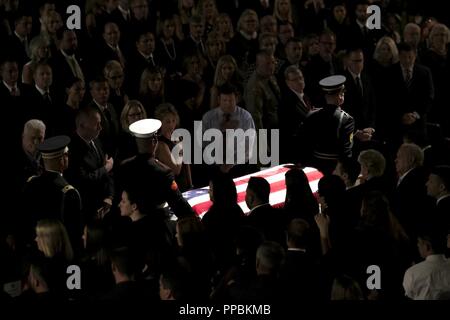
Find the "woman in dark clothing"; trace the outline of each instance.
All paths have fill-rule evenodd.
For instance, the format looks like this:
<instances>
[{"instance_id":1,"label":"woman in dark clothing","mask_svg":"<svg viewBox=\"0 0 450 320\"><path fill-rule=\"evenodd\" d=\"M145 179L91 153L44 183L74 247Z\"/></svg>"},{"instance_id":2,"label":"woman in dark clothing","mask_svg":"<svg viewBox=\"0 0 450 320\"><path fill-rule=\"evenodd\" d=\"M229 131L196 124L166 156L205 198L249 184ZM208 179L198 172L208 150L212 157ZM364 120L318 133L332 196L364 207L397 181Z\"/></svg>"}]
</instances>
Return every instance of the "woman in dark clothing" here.
<instances>
[{"instance_id":1,"label":"woman in dark clothing","mask_svg":"<svg viewBox=\"0 0 450 320\"><path fill-rule=\"evenodd\" d=\"M78 78L72 78L67 81L66 86L66 92L67 96L66 103L62 108L60 112L60 121L58 121L58 126L57 133L64 135L71 136L75 133L76 129L76 125L75 121L76 115L85 95L85 86L84 81Z\"/></svg>"},{"instance_id":2,"label":"woman in dark clothing","mask_svg":"<svg viewBox=\"0 0 450 320\"><path fill-rule=\"evenodd\" d=\"M129 125L139 120L146 119L147 117L146 111L140 102L136 100L130 100L125 106L122 111L120 118L121 127L122 129L119 135L117 162L119 164L124 160L134 156L138 153L135 138L129 130Z\"/></svg>"},{"instance_id":3,"label":"woman in dark clothing","mask_svg":"<svg viewBox=\"0 0 450 320\"><path fill-rule=\"evenodd\" d=\"M210 238L217 265L219 269L223 270L228 268L233 260L235 255L233 240L244 216L243 211L237 203L237 193L235 184L229 175L218 173L210 180L209 189L210 198L213 203L212 207L208 210L202 219L202 222Z\"/></svg>"},{"instance_id":4,"label":"woman in dark clothing","mask_svg":"<svg viewBox=\"0 0 450 320\"><path fill-rule=\"evenodd\" d=\"M139 101L141 101L145 109L148 116L153 117L157 106L166 101L165 94L164 73L161 69L157 68L148 68L143 71L140 82L139 93Z\"/></svg>"},{"instance_id":5,"label":"woman in dark clothing","mask_svg":"<svg viewBox=\"0 0 450 320\"><path fill-rule=\"evenodd\" d=\"M184 163L178 159L174 158L172 151L176 146L182 147L182 141L172 141L172 135L174 131L179 124L179 116L174 106L166 103L158 106L155 112L155 117L161 121L162 125L160 129L160 135L158 145L156 151L156 158L171 169L174 175L179 188L182 192L192 188L192 180L191 176L190 165Z\"/></svg>"},{"instance_id":6,"label":"woman in dark clothing","mask_svg":"<svg viewBox=\"0 0 450 320\"><path fill-rule=\"evenodd\" d=\"M286 187L286 198L284 206L285 215L287 220L286 225L294 218L301 218L306 220L310 225L314 225L314 217L318 212L318 204L310 187L308 179L303 170L295 168L288 171L285 175Z\"/></svg>"}]
</instances>

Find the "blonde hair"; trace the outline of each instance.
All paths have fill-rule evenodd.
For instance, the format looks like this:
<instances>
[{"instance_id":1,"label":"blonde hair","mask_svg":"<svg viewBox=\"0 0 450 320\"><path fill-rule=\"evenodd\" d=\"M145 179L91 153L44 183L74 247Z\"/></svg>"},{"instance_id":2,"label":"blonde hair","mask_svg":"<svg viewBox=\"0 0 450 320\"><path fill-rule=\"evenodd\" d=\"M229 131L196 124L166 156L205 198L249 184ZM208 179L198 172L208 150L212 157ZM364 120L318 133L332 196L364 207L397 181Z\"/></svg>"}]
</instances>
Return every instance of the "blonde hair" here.
<instances>
[{"instance_id":1,"label":"blonde hair","mask_svg":"<svg viewBox=\"0 0 450 320\"><path fill-rule=\"evenodd\" d=\"M238 67L235 59L230 55L224 55L218 60L215 72L214 81L214 86L218 87L226 83L226 80L222 77L222 73L221 70L224 64L229 64L233 65L235 74L237 71L238 73Z\"/></svg>"},{"instance_id":2,"label":"blonde hair","mask_svg":"<svg viewBox=\"0 0 450 320\"><path fill-rule=\"evenodd\" d=\"M255 11L251 9L246 9L241 15L237 23L237 31L240 31L242 27L243 21L247 16L253 15L256 19L256 30L259 30L259 19L257 14L256 11Z\"/></svg>"},{"instance_id":3,"label":"blonde hair","mask_svg":"<svg viewBox=\"0 0 450 320\"><path fill-rule=\"evenodd\" d=\"M450 41L450 32L447 26L443 24L439 23L437 24L436 24L432 27L428 37L427 42L428 47L431 47L432 40L431 40L433 36L439 32L445 32L447 36L447 40L446 43L448 44Z\"/></svg>"},{"instance_id":4,"label":"blonde hair","mask_svg":"<svg viewBox=\"0 0 450 320\"><path fill-rule=\"evenodd\" d=\"M43 219L38 222L36 228L36 233L41 241L41 248L43 252L46 257L53 257L58 254L62 255L67 261L71 261L73 258L73 250L65 227L59 220L53 219Z\"/></svg>"},{"instance_id":5,"label":"blonde hair","mask_svg":"<svg viewBox=\"0 0 450 320\"><path fill-rule=\"evenodd\" d=\"M220 13L215 19L212 32L214 32L220 36L224 41L229 41L234 35L234 29L232 21L230 17L227 13ZM218 31L219 27L219 23L221 19L226 20L227 20L229 25L229 30L225 33L227 34L220 34Z\"/></svg>"},{"instance_id":6,"label":"blonde hair","mask_svg":"<svg viewBox=\"0 0 450 320\"><path fill-rule=\"evenodd\" d=\"M130 124L128 120L128 115L131 109L135 107L139 109L142 114L142 119L146 119L147 115L145 109L140 101L136 100L131 100L126 103L126 104L123 109L120 116L120 121L122 129L126 132L129 132L129 126Z\"/></svg>"},{"instance_id":7,"label":"blonde hair","mask_svg":"<svg viewBox=\"0 0 450 320\"><path fill-rule=\"evenodd\" d=\"M145 95L149 92L148 83L151 77L152 76L158 74L161 76L161 88L159 94L164 97L164 72L162 69L158 68L146 68L142 73L140 80L139 92L141 95Z\"/></svg>"},{"instance_id":8,"label":"blonde hair","mask_svg":"<svg viewBox=\"0 0 450 320\"><path fill-rule=\"evenodd\" d=\"M399 60L399 53L397 47L394 40L390 37L388 36L383 36L377 43L374 51L373 58L374 60L379 61L380 57L380 53L381 47L384 44L388 45L392 54L391 64L396 64Z\"/></svg>"},{"instance_id":9,"label":"blonde hair","mask_svg":"<svg viewBox=\"0 0 450 320\"><path fill-rule=\"evenodd\" d=\"M174 115L176 119L176 125L178 126L180 121L178 113L176 109L172 104L168 103L164 103L157 106L155 112L155 118L161 121L168 115Z\"/></svg>"},{"instance_id":10,"label":"blonde hair","mask_svg":"<svg viewBox=\"0 0 450 320\"><path fill-rule=\"evenodd\" d=\"M105 65L103 70L103 74L105 78L108 78L108 74L113 70L120 69L123 73L123 68L121 64L118 61L114 60L109 60Z\"/></svg>"},{"instance_id":11,"label":"blonde hair","mask_svg":"<svg viewBox=\"0 0 450 320\"><path fill-rule=\"evenodd\" d=\"M275 0L274 7L273 16L278 19L280 20L284 20L281 16L279 10L279 3L283 0ZM288 22L292 24L293 23L292 12L292 5L291 0L285 0L288 2L289 6L289 11L287 19Z\"/></svg>"}]
</instances>

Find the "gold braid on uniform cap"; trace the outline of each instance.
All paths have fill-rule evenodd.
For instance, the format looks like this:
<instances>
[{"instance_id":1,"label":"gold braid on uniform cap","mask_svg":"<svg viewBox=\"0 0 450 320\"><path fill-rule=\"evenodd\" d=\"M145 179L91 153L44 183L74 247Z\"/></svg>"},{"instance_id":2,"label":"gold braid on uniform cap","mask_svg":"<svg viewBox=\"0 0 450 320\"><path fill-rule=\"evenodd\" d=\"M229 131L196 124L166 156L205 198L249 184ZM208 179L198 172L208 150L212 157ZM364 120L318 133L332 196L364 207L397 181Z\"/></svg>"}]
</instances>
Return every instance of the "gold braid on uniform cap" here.
<instances>
[{"instance_id":1,"label":"gold braid on uniform cap","mask_svg":"<svg viewBox=\"0 0 450 320\"><path fill-rule=\"evenodd\" d=\"M69 151L67 145L64 149L49 153L43 152L41 152L41 155L43 159L45 159L49 160L58 158L62 156Z\"/></svg>"}]
</instances>

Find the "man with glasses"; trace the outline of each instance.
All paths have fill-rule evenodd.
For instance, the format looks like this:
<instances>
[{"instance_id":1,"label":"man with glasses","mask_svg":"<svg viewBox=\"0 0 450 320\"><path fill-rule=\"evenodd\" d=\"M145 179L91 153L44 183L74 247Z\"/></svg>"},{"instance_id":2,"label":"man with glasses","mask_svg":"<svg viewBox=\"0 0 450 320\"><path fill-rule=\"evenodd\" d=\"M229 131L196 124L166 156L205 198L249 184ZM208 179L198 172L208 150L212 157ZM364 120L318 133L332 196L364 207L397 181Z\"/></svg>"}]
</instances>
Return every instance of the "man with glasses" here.
<instances>
[{"instance_id":1,"label":"man with glasses","mask_svg":"<svg viewBox=\"0 0 450 320\"><path fill-rule=\"evenodd\" d=\"M352 157L354 122L352 117L340 108L344 102L345 84L346 78L340 74L322 79L319 84L325 94L326 103L323 108L317 109L309 113L302 127L303 153L300 158L302 164L314 167L320 170L325 174L331 174L335 168L339 159Z\"/></svg>"}]
</instances>

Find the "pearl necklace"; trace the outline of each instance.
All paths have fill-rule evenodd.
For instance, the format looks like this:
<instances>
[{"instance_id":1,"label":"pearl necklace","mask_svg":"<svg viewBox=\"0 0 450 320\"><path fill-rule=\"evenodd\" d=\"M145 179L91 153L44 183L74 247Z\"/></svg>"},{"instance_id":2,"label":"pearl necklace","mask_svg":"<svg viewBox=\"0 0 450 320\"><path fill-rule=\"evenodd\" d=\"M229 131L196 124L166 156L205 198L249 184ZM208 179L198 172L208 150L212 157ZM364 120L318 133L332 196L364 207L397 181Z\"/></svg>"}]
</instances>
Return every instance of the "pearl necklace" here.
<instances>
[{"instance_id":1,"label":"pearl necklace","mask_svg":"<svg viewBox=\"0 0 450 320\"><path fill-rule=\"evenodd\" d=\"M165 51L169 57L172 61L175 61L176 57L176 51L174 43L174 42L172 39L171 46L172 44L173 55L170 54L172 53L170 53L164 40L162 38L161 41L164 47Z\"/></svg>"}]
</instances>

